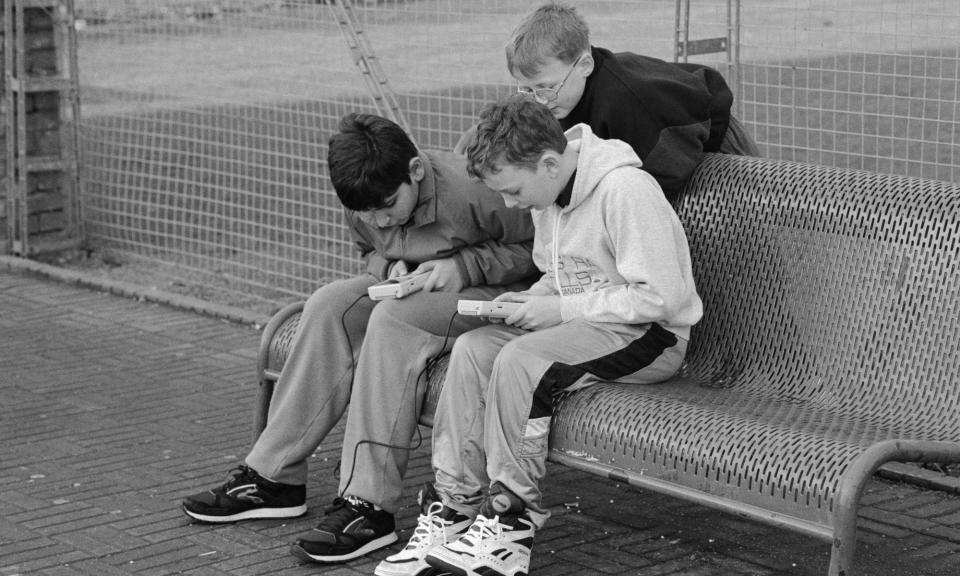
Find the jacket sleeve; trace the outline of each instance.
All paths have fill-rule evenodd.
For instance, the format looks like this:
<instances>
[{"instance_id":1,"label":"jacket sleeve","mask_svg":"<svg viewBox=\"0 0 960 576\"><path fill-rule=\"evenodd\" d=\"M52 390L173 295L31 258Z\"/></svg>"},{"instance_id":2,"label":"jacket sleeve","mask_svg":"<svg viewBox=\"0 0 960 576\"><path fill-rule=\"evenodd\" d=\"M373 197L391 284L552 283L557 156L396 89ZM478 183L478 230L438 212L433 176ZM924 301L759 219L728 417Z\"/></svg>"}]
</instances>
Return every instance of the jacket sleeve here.
<instances>
[{"instance_id":1,"label":"jacket sleeve","mask_svg":"<svg viewBox=\"0 0 960 576\"><path fill-rule=\"evenodd\" d=\"M528 277L537 271L531 254L534 231L533 225L528 211L507 208L497 194L481 194L472 208L473 225L484 231L489 239L480 243L462 248L456 255L456 260L467 286L508 284Z\"/></svg>"}]
</instances>

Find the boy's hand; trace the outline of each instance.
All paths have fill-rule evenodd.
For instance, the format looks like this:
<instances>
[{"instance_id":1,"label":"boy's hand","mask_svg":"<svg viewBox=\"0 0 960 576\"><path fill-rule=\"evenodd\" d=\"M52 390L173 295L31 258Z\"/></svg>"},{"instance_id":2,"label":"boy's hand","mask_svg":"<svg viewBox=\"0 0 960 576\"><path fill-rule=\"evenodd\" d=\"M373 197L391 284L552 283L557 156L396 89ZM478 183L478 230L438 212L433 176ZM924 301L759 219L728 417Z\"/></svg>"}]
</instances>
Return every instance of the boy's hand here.
<instances>
[{"instance_id":1,"label":"boy's hand","mask_svg":"<svg viewBox=\"0 0 960 576\"><path fill-rule=\"evenodd\" d=\"M408 273L408 267L405 261L401 260L396 260L391 266L388 275L387 279L391 279L407 275Z\"/></svg>"},{"instance_id":2,"label":"boy's hand","mask_svg":"<svg viewBox=\"0 0 960 576\"><path fill-rule=\"evenodd\" d=\"M545 329L562 323L561 304L561 297L557 295L546 295L536 296L520 292L513 292L500 295L496 300L502 301L521 302L525 304L503 321L507 324L531 331Z\"/></svg>"},{"instance_id":3,"label":"boy's hand","mask_svg":"<svg viewBox=\"0 0 960 576\"><path fill-rule=\"evenodd\" d=\"M464 286L464 282L457 264L453 258L445 258L424 262L420 264L414 273L431 272L423 288L424 291L460 292Z\"/></svg>"}]
</instances>

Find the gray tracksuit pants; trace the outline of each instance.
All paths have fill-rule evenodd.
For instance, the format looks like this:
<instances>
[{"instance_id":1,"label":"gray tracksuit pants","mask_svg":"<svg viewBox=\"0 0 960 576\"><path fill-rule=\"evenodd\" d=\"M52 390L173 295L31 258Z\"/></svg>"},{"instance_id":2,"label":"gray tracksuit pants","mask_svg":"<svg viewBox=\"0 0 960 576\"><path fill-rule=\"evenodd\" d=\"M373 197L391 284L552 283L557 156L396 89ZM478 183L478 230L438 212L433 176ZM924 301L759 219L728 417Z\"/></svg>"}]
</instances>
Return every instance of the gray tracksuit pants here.
<instances>
[{"instance_id":1,"label":"gray tracksuit pants","mask_svg":"<svg viewBox=\"0 0 960 576\"><path fill-rule=\"evenodd\" d=\"M479 318L456 315L457 299L491 299L508 289L521 290L527 285L470 287L459 293L419 292L400 300L370 301L365 290L376 281L372 276L364 275L324 285L307 300L292 347L274 390L266 426L246 458L246 463L264 477L281 483L302 485L307 483L307 460L349 407L341 459L341 491L364 499L391 512L397 511L409 454L407 449L388 449L360 440L366 440L398 446L409 446L415 433L425 389L420 377L428 361L453 343L456 336L485 323Z\"/></svg>"},{"instance_id":2,"label":"gray tracksuit pants","mask_svg":"<svg viewBox=\"0 0 960 576\"><path fill-rule=\"evenodd\" d=\"M501 324L488 325L461 336L454 345L444 385L438 403L433 432L433 465L436 476L436 487L445 504L466 514L475 516L489 483L500 482L523 500L536 527L541 527L549 515L543 506L539 483L545 473L553 394L580 388L603 380L635 384L660 382L669 378L682 366L688 342L656 324L634 325L572 321L545 330L529 332Z\"/></svg>"}]
</instances>

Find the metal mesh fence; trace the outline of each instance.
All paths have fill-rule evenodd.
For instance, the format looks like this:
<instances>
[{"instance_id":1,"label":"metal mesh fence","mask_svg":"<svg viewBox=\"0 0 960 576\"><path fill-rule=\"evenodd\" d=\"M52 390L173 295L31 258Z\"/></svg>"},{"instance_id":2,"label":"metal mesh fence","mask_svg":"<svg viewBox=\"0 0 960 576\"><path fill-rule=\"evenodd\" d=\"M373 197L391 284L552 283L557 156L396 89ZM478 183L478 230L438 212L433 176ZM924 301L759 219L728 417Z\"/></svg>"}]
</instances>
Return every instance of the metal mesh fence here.
<instances>
[{"instance_id":1,"label":"metal mesh fence","mask_svg":"<svg viewBox=\"0 0 960 576\"><path fill-rule=\"evenodd\" d=\"M75 0L80 20L79 49L82 108L82 173L88 234L93 243L164 268L172 276L273 302L310 293L317 285L361 270L325 172L326 142L341 116L348 111L377 111L329 4L313 0ZM734 40L727 52L689 57L724 71L738 96L737 111L767 156L958 181L960 3L955 0L694 0L572 0L591 25L592 43L615 50L627 50L673 60L677 39L725 37ZM374 0L354 3L358 27L375 53L417 143L424 148L450 148L485 103L512 89L501 49L514 25L539 2L504 0Z\"/></svg>"}]
</instances>

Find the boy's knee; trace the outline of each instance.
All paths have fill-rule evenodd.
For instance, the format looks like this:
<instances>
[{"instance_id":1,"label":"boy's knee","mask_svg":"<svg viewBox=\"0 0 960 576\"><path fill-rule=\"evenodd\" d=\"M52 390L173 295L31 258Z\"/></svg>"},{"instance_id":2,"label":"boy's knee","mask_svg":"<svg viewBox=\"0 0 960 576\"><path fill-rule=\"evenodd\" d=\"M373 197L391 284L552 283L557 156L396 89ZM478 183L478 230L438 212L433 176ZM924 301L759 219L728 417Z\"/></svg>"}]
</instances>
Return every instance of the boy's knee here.
<instances>
[{"instance_id":1,"label":"boy's knee","mask_svg":"<svg viewBox=\"0 0 960 576\"><path fill-rule=\"evenodd\" d=\"M527 343L525 338L518 338L505 344L498 355L498 361L502 364L511 365L515 363L524 364L528 363L530 359L536 357L538 350Z\"/></svg>"},{"instance_id":2,"label":"boy's knee","mask_svg":"<svg viewBox=\"0 0 960 576\"><path fill-rule=\"evenodd\" d=\"M483 336L478 330L472 330L461 335L455 340L450 356L455 357L465 355L474 355L475 352L488 346L488 339Z\"/></svg>"},{"instance_id":3,"label":"boy's knee","mask_svg":"<svg viewBox=\"0 0 960 576\"><path fill-rule=\"evenodd\" d=\"M358 297L347 289L343 281L335 281L316 290L306 300L302 317L304 321L320 318L330 314L340 317Z\"/></svg>"}]
</instances>

